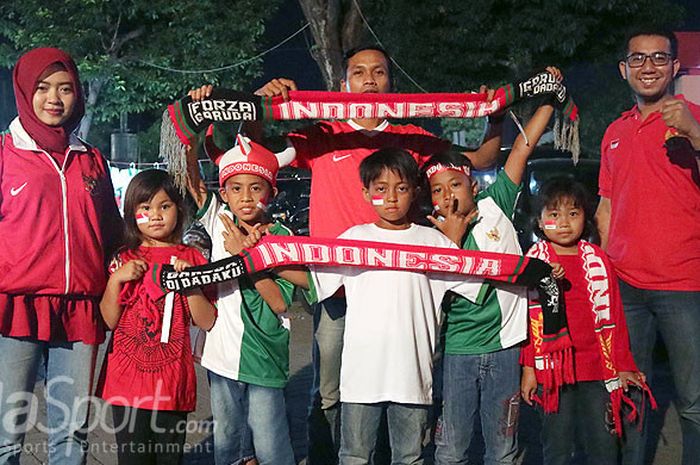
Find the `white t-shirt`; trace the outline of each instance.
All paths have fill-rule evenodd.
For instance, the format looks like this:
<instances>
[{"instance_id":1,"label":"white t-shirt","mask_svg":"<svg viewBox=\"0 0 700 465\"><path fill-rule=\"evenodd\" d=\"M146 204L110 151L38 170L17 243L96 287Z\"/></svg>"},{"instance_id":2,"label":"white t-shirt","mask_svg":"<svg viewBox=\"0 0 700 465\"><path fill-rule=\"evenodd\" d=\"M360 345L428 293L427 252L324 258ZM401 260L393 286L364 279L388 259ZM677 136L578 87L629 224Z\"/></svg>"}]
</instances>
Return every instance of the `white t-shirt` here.
<instances>
[{"instance_id":1,"label":"white t-shirt","mask_svg":"<svg viewBox=\"0 0 700 465\"><path fill-rule=\"evenodd\" d=\"M445 292L451 290L471 300L476 300L483 283L481 279L438 273L423 273L389 270L374 270L344 267L316 267L311 273L317 299L322 300L333 295L344 284L347 301L347 307L340 379L341 402L358 403L374 403L386 401L410 404L432 404L432 362L442 317L440 305ZM458 248L448 238L435 229L414 225L405 230L386 230L371 223L352 227L342 234L338 238L449 248Z\"/></svg>"},{"instance_id":2,"label":"white t-shirt","mask_svg":"<svg viewBox=\"0 0 700 465\"><path fill-rule=\"evenodd\" d=\"M207 334L201 358L201 366L221 376L244 382L268 387L281 388L285 386L288 378L289 350L289 320L286 315L277 315L273 312L254 288L246 287L237 279L217 284L217 299L216 303L218 314L215 324ZM224 203L210 192L205 203L196 216L212 239L212 262L232 256L225 250L222 232L226 229L218 215L223 214L233 219L233 215ZM283 280L276 280L285 301L291 303L294 286ZM291 235L290 231L277 223L270 228L275 235Z\"/></svg>"}]
</instances>

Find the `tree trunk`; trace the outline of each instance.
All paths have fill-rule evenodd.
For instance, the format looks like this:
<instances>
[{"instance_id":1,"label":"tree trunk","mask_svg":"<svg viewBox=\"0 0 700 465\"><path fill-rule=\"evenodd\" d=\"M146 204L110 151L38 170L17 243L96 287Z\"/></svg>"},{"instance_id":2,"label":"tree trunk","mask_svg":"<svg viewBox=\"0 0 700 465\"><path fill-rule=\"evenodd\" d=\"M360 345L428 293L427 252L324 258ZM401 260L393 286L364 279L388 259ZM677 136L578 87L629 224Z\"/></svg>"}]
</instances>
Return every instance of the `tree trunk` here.
<instances>
[{"instance_id":1,"label":"tree trunk","mask_svg":"<svg viewBox=\"0 0 700 465\"><path fill-rule=\"evenodd\" d=\"M310 24L315 44L311 50L312 56L318 65L328 90L339 90L339 82L344 76L342 60L344 51L356 46L361 42L364 30L359 13L355 7L353 1L331 0L298 0L306 18ZM357 4L361 4L361 0L357 0Z\"/></svg>"},{"instance_id":2,"label":"tree trunk","mask_svg":"<svg viewBox=\"0 0 700 465\"><path fill-rule=\"evenodd\" d=\"M81 139L86 140L90 129L94 114L94 109L102 87L105 82L105 78L99 77L88 80L88 94L86 102L86 109L85 114L80 124L78 135Z\"/></svg>"}]
</instances>

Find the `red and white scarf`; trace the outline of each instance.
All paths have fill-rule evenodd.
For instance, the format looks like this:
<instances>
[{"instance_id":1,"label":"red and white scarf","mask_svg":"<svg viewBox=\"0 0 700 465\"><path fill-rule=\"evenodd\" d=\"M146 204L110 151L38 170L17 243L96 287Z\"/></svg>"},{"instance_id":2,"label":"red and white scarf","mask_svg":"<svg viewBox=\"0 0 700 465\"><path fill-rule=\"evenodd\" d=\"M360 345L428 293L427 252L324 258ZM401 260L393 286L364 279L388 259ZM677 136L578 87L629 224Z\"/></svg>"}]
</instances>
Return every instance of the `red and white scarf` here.
<instances>
[{"instance_id":1,"label":"red and white scarf","mask_svg":"<svg viewBox=\"0 0 700 465\"><path fill-rule=\"evenodd\" d=\"M180 291L235 279L243 275L277 267L296 265L343 266L423 272L448 273L482 277L491 280L527 286L535 286L551 274L551 267L540 260L517 255L446 248L341 239L314 238L302 236L266 236L254 247L245 250L239 255L200 266L192 267L176 273L171 265L156 266L151 270L153 287L149 290L157 298L170 291Z\"/></svg>"},{"instance_id":2,"label":"red and white scarf","mask_svg":"<svg viewBox=\"0 0 700 465\"><path fill-rule=\"evenodd\" d=\"M223 88L214 88L208 99L193 101L189 95L169 105L162 118L160 152L179 186L185 186L186 161L185 148L196 135L203 131L212 123L230 123L266 120L327 119L398 118L472 118L488 116L521 100L543 95L551 96L559 105L564 120L558 127L555 145L565 150L571 150L576 161L579 153L578 130L578 110L563 84L547 71L543 71L530 77L497 89L492 100L488 102L486 93L427 93L423 94L326 92L322 91L290 91L288 102L282 96L264 97Z\"/></svg>"},{"instance_id":3,"label":"red and white scarf","mask_svg":"<svg viewBox=\"0 0 700 465\"><path fill-rule=\"evenodd\" d=\"M586 241L580 240L578 246L579 254L583 261L591 317L594 323L594 329L601 357L603 378L606 389L610 394L614 426L618 435L622 435L621 407L623 402L632 408L627 421L634 421L638 413L633 401L623 392L622 387L614 361L615 337L616 324L611 317L610 288L611 282L604 252ZM566 325L565 310L558 301L558 310L552 311L542 308L540 297L531 292L529 304L530 334L535 354L535 370L538 382L543 385L543 395L534 399L543 406L545 413L553 413L558 411L559 391L563 384L575 384L572 345ZM550 263L556 254L551 243L543 240L533 245L526 255ZM645 384L642 389L649 395L652 408L656 409L656 402Z\"/></svg>"}]
</instances>

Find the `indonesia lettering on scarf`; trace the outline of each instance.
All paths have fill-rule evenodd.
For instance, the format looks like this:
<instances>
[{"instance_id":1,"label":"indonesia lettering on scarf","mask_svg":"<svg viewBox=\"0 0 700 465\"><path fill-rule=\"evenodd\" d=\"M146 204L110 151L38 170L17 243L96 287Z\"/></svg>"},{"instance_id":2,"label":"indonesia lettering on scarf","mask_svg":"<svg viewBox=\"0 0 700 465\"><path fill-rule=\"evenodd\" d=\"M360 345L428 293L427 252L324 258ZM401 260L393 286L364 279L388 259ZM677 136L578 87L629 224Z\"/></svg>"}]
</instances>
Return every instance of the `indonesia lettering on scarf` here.
<instances>
[{"instance_id":1,"label":"indonesia lettering on scarf","mask_svg":"<svg viewBox=\"0 0 700 465\"><path fill-rule=\"evenodd\" d=\"M488 102L486 93L433 93L419 94L327 92L321 91L290 91L287 102L282 96L263 97L223 88L214 88L209 98L197 102L188 96L171 104L164 113L161 128L160 155L169 166L169 170L178 180L183 177L178 173L186 171L185 148L195 136L214 123L230 123L261 120L334 119L391 118L472 118L483 117L497 112L521 100L548 94L559 104L564 122L558 125L555 140L559 147L565 150L571 150L576 161L579 152L578 133L578 110L563 84L547 71L543 71L533 76L497 89L492 100Z\"/></svg>"},{"instance_id":2,"label":"indonesia lettering on scarf","mask_svg":"<svg viewBox=\"0 0 700 465\"><path fill-rule=\"evenodd\" d=\"M155 267L152 273L153 283L151 290L156 297L170 291L179 291L234 279L248 273L253 273L276 267L295 265L344 266L425 272L448 273L482 277L491 280L527 286L538 286L542 279L551 275L551 267L541 260L515 255L444 248L337 239L314 238L299 236L286 237L266 236L253 248L244 250L242 254L202 266L192 267L179 273L169 266Z\"/></svg>"}]
</instances>

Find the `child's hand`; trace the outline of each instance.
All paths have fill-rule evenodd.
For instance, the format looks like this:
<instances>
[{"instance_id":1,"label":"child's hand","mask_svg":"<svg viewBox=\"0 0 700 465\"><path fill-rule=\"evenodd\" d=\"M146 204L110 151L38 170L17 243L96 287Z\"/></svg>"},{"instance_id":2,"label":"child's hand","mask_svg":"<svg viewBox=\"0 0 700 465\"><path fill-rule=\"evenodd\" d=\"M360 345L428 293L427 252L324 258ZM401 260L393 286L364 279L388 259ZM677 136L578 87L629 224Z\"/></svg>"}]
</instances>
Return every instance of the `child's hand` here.
<instances>
[{"instance_id":1,"label":"child's hand","mask_svg":"<svg viewBox=\"0 0 700 465\"><path fill-rule=\"evenodd\" d=\"M634 385L641 388L644 383L646 383L646 376L641 372L636 372L622 371L618 373L623 390L627 392L630 384Z\"/></svg>"},{"instance_id":2,"label":"child's hand","mask_svg":"<svg viewBox=\"0 0 700 465\"><path fill-rule=\"evenodd\" d=\"M141 279L149 267L144 260L134 259L124 264L113 273L110 279L114 279L120 284Z\"/></svg>"},{"instance_id":3,"label":"child's hand","mask_svg":"<svg viewBox=\"0 0 700 465\"><path fill-rule=\"evenodd\" d=\"M181 272L193 265L184 260L180 259L176 259L174 264L173 264L175 271L180 272Z\"/></svg>"},{"instance_id":4,"label":"child's hand","mask_svg":"<svg viewBox=\"0 0 700 465\"><path fill-rule=\"evenodd\" d=\"M225 231L223 231L224 241L224 247L230 254L235 255L239 254L244 249L254 247L262 237L261 225L257 224L250 230L249 230L247 235L237 226L235 224L231 218L223 214L219 216L224 226Z\"/></svg>"},{"instance_id":5,"label":"child's hand","mask_svg":"<svg viewBox=\"0 0 700 465\"><path fill-rule=\"evenodd\" d=\"M193 89L188 92L188 96L192 98L193 101L200 101L210 96L213 88L211 84L201 86L200 88Z\"/></svg>"},{"instance_id":6,"label":"child's hand","mask_svg":"<svg viewBox=\"0 0 700 465\"><path fill-rule=\"evenodd\" d=\"M565 270L563 266L559 263L553 262L554 263L549 263L552 268L552 275L555 279L559 280L565 277Z\"/></svg>"},{"instance_id":7,"label":"child's hand","mask_svg":"<svg viewBox=\"0 0 700 465\"><path fill-rule=\"evenodd\" d=\"M522 399L529 405L533 407L533 397L537 390L537 382L534 367L524 366L522 370L520 390Z\"/></svg>"},{"instance_id":8,"label":"child's hand","mask_svg":"<svg viewBox=\"0 0 700 465\"><path fill-rule=\"evenodd\" d=\"M558 82L562 82L563 80L563 75L560 70L556 67L552 66L548 66L547 68L546 66L546 72L547 71L555 77Z\"/></svg>"},{"instance_id":9,"label":"child's hand","mask_svg":"<svg viewBox=\"0 0 700 465\"><path fill-rule=\"evenodd\" d=\"M466 215L463 214L458 211L458 200L454 198L454 194L452 194L450 201L451 206L448 210L444 220L440 221L431 215L427 215L427 219L435 226L446 236L459 246L464 235L468 229L471 222L478 214L478 210L474 209Z\"/></svg>"}]
</instances>

